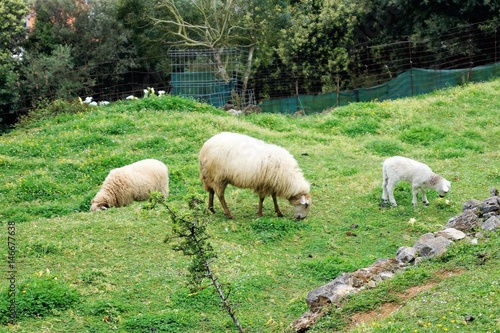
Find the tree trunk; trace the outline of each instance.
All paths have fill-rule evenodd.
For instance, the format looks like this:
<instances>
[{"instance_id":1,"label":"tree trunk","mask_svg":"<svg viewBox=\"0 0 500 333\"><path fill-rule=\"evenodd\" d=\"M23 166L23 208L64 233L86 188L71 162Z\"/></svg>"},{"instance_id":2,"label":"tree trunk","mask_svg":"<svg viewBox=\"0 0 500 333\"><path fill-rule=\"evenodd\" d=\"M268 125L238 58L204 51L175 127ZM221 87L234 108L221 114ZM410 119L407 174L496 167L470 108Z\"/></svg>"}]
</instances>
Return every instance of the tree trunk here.
<instances>
[{"instance_id":1,"label":"tree trunk","mask_svg":"<svg viewBox=\"0 0 500 333\"><path fill-rule=\"evenodd\" d=\"M214 57L215 65L217 69L217 72L220 76L225 82L229 82L230 81L230 77L228 76L226 68L222 60L221 56L222 52L223 54L224 48L219 48L219 49L212 47L212 49Z\"/></svg>"},{"instance_id":2,"label":"tree trunk","mask_svg":"<svg viewBox=\"0 0 500 333\"><path fill-rule=\"evenodd\" d=\"M246 103L246 96L248 87L248 83L251 73L252 64L253 60L253 56L255 48L255 45L251 45L249 49L248 53L246 70L244 75L241 96L241 102L242 106L247 104Z\"/></svg>"}]
</instances>

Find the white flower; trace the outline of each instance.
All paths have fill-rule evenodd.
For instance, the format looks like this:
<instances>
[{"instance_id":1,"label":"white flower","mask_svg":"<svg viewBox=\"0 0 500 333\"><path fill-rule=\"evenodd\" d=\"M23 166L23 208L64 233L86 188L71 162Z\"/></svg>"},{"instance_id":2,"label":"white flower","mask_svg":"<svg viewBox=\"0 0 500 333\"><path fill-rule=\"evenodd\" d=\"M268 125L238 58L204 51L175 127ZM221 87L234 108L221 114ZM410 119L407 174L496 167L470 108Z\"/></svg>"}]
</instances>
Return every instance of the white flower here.
<instances>
[{"instance_id":1,"label":"white flower","mask_svg":"<svg viewBox=\"0 0 500 333\"><path fill-rule=\"evenodd\" d=\"M164 90L160 90L159 92L158 90L158 95L161 96L165 95L165 91Z\"/></svg>"},{"instance_id":2,"label":"white flower","mask_svg":"<svg viewBox=\"0 0 500 333\"><path fill-rule=\"evenodd\" d=\"M89 96L90 97L86 97L84 101L84 103L89 104L92 102L93 98Z\"/></svg>"},{"instance_id":3,"label":"white flower","mask_svg":"<svg viewBox=\"0 0 500 333\"><path fill-rule=\"evenodd\" d=\"M137 99L134 95L130 95L126 97L126 100L132 100Z\"/></svg>"},{"instance_id":4,"label":"white flower","mask_svg":"<svg viewBox=\"0 0 500 333\"><path fill-rule=\"evenodd\" d=\"M144 94L144 98L147 98L151 96L155 96L155 89L150 87L146 87L148 88L143 90Z\"/></svg>"},{"instance_id":5,"label":"white flower","mask_svg":"<svg viewBox=\"0 0 500 333\"><path fill-rule=\"evenodd\" d=\"M110 103L109 101L102 101L100 102L99 103L100 106L111 104Z\"/></svg>"},{"instance_id":6,"label":"white flower","mask_svg":"<svg viewBox=\"0 0 500 333\"><path fill-rule=\"evenodd\" d=\"M89 103L88 104L92 106L97 106L98 105L97 102L93 101Z\"/></svg>"}]
</instances>

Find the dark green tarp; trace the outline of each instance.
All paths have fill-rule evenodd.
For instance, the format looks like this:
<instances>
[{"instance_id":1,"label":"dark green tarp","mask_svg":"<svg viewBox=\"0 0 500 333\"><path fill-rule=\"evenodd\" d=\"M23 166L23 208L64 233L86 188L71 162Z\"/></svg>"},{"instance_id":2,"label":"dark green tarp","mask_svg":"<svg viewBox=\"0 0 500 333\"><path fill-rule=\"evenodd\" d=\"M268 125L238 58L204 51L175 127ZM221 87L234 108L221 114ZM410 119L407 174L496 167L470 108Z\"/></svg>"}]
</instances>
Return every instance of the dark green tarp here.
<instances>
[{"instance_id":1,"label":"dark green tarp","mask_svg":"<svg viewBox=\"0 0 500 333\"><path fill-rule=\"evenodd\" d=\"M334 92L315 95L300 95L292 97L269 100L265 100L260 103L262 112L292 114L298 111L303 110L305 114L318 113L333 107L345 105L354 102L364 102L376 100L380 101L390 99L394 99L413 96L430 92L436 90L461 85L468 82L483 82L491 79L500 76L500 63L464 69L441 70L421 69L413 69L402 73L395 78L383 84L377 86L347 91L342 91L338 93Z\"/></svg>"}]
</instances>

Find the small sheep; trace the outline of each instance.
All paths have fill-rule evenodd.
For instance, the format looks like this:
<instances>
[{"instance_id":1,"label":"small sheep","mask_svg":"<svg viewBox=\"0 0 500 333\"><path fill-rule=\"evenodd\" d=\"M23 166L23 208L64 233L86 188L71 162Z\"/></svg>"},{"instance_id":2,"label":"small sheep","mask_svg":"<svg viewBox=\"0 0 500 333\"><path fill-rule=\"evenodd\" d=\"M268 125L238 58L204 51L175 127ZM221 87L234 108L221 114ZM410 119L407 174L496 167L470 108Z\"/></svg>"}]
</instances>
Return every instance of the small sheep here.
<instances>
[{"instance_id":1,"label":"small sheep","mask_svg":"<svg viewBox=\"0 0 500 333\"><path fill-rule=\"evenodd\" d=\"M294 214L296 219L302 219L306 217L310 208L311 200L309 183L305 180L297 162L289 152L285 149L242 134L223 132L207 140L202 147L199 155L200 169L200 175L204 188L209 194L208 209L214 213L213 203L214 193L217 195L227 217L231 219L233 217L228 208L224 196L226 185L231 184L237 187L253 189L259 197L258 216L262 216L263 202L266 196L271 195L273 199L275 211L279 217L284 216L278 206L277 197L282 197L288 199L290 204L294 206Z\"/></svg>"},{"instance_id":2,"label":"small sheep","mask_svg":"<svg viewBox=\"0 0 500 333\"><path fill-rule=\"evenodd\" d=\"M432 172L429 166L423 163L407 158L399 156L394 156L383 161L383 182L382 186L383 190L382 199L386 204L388 197L392 206L397 206L394 196L394 191L396 184L400 181L406 181L411 183L413 196L412 203L415 206L417 202L417 193L421 191L423 203L429 205L426 195L425 190L429 188L437 191L440 197L444 197L449 191L451 187L450 182Z\"/></svg>"},{"instance_id":3,"label":"small sheep","mask_svg":"<svg viewBox=\"0 0 500 333\"><path fill-rule=\"evenodd\" d=\"M105 210L111 207L122 207L127 205L134 201L139 201L148 200L151 191L159 191L167 198L169 191L169 184L168 169L165 164L160 161L153 159L145 159L120 168L112 169L105 179L101 189L91 201L91 211Z\"/></svg>"}]
</instances>

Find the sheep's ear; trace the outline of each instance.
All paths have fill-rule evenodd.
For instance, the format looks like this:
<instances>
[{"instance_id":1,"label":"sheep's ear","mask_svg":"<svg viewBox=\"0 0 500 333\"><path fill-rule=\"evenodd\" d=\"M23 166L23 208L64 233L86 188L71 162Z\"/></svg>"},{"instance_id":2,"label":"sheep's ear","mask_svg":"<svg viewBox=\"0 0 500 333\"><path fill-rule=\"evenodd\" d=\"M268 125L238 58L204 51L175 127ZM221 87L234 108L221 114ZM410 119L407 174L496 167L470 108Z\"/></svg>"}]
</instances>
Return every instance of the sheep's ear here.
<instances>
[{"instance_id":1,"label":"sheep's ear","mask_svg":"<svg viewBox=\"0 0 500 333\"><path fill-rule=\"evenodd\" d=\"M303 194L299 199L300 204L305 205L306 205L306 208L309 204L309 202Z\"/></svg>"}]
</instances>

